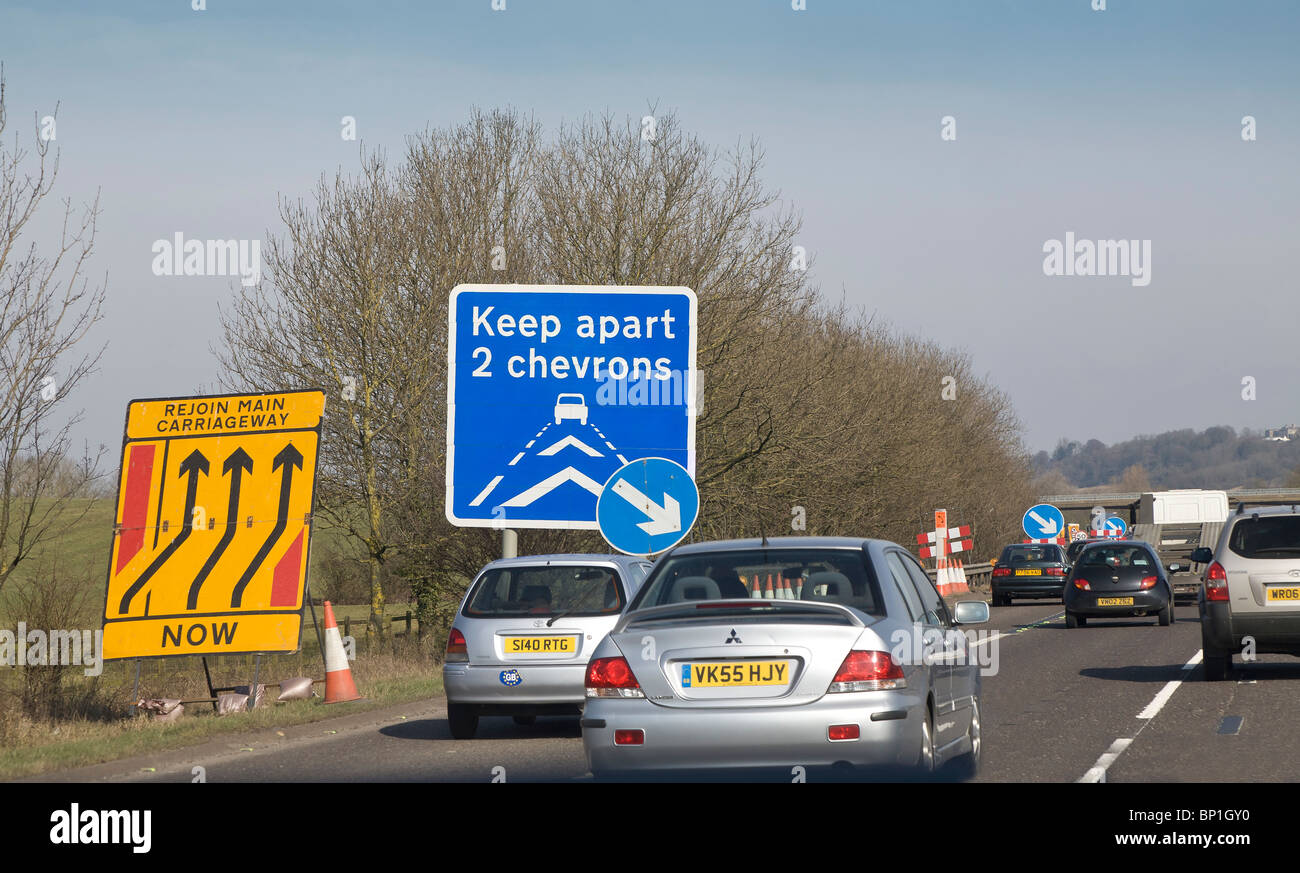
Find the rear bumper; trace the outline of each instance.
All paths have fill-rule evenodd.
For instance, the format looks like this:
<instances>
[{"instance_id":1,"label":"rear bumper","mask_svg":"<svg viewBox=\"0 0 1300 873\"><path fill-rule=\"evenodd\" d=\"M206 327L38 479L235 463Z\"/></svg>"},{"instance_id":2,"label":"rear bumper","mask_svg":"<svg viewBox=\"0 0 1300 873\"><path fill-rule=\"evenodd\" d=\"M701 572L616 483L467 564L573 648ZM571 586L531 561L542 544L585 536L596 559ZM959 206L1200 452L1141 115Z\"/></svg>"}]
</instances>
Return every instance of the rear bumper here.
<instances>
[{"instance_id":1,"label":"rear bumper","mask_svg":"<svg viewBox=\"0 0 1300 873\"><path fill-rule=\"evenodd\" d=\"M743 709L663 707L645 700L589 699L582 723L583 743L589 769L597 776L655 772L807 767L824 767L844 762L859 766L909 767L917 761L926 709L924 696L914 691L860 692L827 695L814 703L798 706ZM861 736L858 740L829 741L828 727L841 724L858 724ZM615 730L636 729L644 731L644 745L615 746Z\"/></svg>"},{"instance_id":2,"label":"rear bumper","mask_svg":"<svg viewBox=\"0 0 1300 873\"><path fill-rule=\"evenodd\" d=\"M498 707L502 710L523 712L516 707L536 705L569 705L580 711L585 702L585 677L587 663L551 665L530 664L520 665L476 665L464 663L443 664L445 693L450 703ZM518 672L519 684L507 685L502 681L501 674L508 671Z\"/></svg>"},{"instance_id":3,"label":"rear bumper","mask_svg":"<svg viewBox=\"0 0 1300 873\"><path fill-rule=\"evenodd\" d=\"M1202 627L1204 648L1213 647L1218 654L1237 653L1246 647L1246 637L1252 637L1255 652L1300 655L1300 611L1290 610L1264 613L1232 614L1229 602L1210 602L1202 597L1198 604Z\"/></svg>"},{"instance_id":4,"label":"rear bumper","mask_svg":"<svg viewBox=\"0 0 1300 873\"><path fill-rule=\"evenodd\" d=\"M1033 581L1016 582L999 580L991 583L992 594L997 597L1053 598L1057 599L1061 598L1064 588L1064 581L1059 578L1052 582L1044 582L1034 577Z\"/></svg>"},{"instance_id":5,"label":"rear bumper","mask_svg":"<svg viewBox=\"0 0 1300 873\"><path fill-rule=\"evenodd\" d=\"M1170 603L1170 597L1164 590L1159 588L1135 592L1128 591L1120 592L1070 590L1066 595L1064 601L1065 608L1070 612L1088 617L1125 616L1140 613L1149 613L1153 614L1162 610ZM1104 606L1097 604L1100 598L1133 598L1132 605Z\"/></svg>"}]
</instances>

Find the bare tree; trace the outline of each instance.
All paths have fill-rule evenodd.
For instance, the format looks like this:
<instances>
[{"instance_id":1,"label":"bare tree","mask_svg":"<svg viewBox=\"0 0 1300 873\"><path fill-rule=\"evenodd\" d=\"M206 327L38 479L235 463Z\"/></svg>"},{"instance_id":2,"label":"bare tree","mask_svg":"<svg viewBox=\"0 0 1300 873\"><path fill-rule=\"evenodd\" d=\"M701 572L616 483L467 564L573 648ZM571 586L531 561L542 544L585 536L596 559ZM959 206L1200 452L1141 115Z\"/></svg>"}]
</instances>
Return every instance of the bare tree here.
<instances>
[{"instance_id":1,"label":"bare tree","mask_svg":"<svg viewBox=\"0 0 1300 873\"><path fill-rule=\"evenodd\" d=\"M6 111L3 71L0 67L0 590L20 563L32 555L37 546L89 508L89 501L77 503L97 477L98 455L71 461L69 433L81 415L59 413L60 405L84 377L93 371L104 347L77 356L76 350L101 315L105 286L91 286L84 274L92 253L99 210L97 198L78 213L68 199L63 201L62 233L54 247L42 250L30 237L30 225L53 190L58 172L58 157L37 130L33 154L24 149L15 133L12 148L5 145Z\"/></svg>"}]
</instances>

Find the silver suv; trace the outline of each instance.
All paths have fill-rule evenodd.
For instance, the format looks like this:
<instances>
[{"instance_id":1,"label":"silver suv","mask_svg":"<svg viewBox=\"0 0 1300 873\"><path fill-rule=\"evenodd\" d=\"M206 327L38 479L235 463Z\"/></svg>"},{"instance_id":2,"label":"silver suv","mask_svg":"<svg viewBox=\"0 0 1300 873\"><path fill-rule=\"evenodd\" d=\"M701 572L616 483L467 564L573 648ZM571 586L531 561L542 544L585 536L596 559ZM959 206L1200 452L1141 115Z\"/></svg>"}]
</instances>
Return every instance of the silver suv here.
<instances>
[{"instance_id":1,"label":"silver suv","mask_svg":"<svg viewBox=\"0 0 1300 873\"><path fill-rule=\"evenodd\" d=\"M1205 678L1211 681L1224 680L1232 663L1232 652L1248 649L1256 653L1278 653L1300 656L1300 512L1296 506L1240 507L1225 523L1215 550L1200 547L1190 555L1193 562L1207 564L1198 596Z\"/></svg>"}]
</instances>

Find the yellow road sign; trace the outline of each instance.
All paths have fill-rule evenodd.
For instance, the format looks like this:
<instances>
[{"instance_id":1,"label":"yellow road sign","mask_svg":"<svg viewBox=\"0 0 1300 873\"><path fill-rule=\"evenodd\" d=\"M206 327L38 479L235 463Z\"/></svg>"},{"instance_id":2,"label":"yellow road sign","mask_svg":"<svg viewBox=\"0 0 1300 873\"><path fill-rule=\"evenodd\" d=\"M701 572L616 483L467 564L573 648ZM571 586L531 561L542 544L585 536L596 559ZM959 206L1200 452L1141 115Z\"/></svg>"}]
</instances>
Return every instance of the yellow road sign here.
<instances>
[{"instance_id":1,"label":"yellow road sign","mask_svg":"<svg viewBox=\"0 0 1300 873\"><path fill-rule=\"evenodd\" d=\"M104 656L105 660L176 655L296 652L299 645L317 457L325 394L309 391L131 401L128 408L104 618Z\"/></svg>"}]
</instances>

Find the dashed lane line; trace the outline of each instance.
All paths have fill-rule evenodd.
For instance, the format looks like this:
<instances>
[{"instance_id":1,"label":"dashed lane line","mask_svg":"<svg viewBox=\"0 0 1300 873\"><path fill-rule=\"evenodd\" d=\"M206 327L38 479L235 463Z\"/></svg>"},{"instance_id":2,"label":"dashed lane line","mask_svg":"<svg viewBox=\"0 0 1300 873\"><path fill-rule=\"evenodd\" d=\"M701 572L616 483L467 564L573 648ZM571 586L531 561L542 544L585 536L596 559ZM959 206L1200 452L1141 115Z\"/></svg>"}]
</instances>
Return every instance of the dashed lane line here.
<instances>
[{"instance_id":1,"label":"dashed lane line","mask_svg":"<svg viewBox=\"0 0 1300 873\"><path fill-rule=\"evenodd\" d=\"M1203 653L1199 649L1181 668L1182 677L1166 684L1136 717L1144 722L1132 737L1117 738L1109 749L1099 757L1097 761L1077 782L1082 783L1102 783L1106 781L1106 772L1123 751L1128 748L1151 722L1186 679L1188 674L1201 662Z\"/></svg>"}]
</instances>

